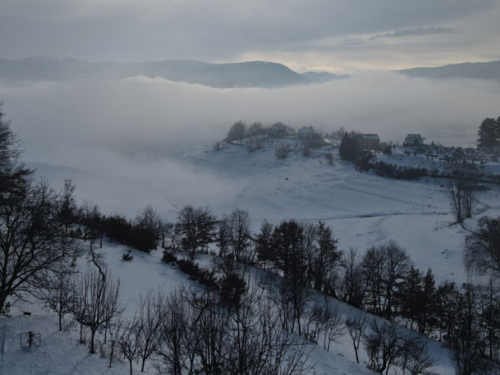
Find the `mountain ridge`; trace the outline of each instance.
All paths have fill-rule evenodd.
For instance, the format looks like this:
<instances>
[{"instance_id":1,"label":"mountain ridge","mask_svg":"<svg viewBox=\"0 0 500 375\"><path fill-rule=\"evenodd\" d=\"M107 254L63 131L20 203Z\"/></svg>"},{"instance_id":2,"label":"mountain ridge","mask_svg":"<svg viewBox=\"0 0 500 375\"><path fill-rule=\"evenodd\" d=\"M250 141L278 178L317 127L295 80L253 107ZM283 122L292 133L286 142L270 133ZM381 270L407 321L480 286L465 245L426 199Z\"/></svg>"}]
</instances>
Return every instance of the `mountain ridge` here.
<instances>
[{"instance_id":1,"label":"mountain ridge","mask_svg":"<svg viewBox=\"0 0 500 375\"><path fill-rule=\"evenodd\" d=\"M9 81L61 81L73 79L120 79L138 76L145 76L151 78L161 77L174 82L184 82L217 88L248 87L278 88L293 85L308 85L312 81L282 64L278 63L258 61L218 64L207 63L191 60L172 60L124 63L118 63L69 58L62 58L30 57L19 60L0 60L0 80Z\"/></svg>"},{"instance_id":2,"label":"mountain ridge","mask_svg":"<svg viewBox=\"0 0 500 375\"><path fill-rule=\"evenodd\" d=\"M491 80L500 80L500 61L491 61L489 62L473 62L475 63L468 62L456 64L450 64L439 67L420 67L396 71L402 74L412 77L421 77L437 79L460 78L482 79Z\"/></svg>"}]
</instances>

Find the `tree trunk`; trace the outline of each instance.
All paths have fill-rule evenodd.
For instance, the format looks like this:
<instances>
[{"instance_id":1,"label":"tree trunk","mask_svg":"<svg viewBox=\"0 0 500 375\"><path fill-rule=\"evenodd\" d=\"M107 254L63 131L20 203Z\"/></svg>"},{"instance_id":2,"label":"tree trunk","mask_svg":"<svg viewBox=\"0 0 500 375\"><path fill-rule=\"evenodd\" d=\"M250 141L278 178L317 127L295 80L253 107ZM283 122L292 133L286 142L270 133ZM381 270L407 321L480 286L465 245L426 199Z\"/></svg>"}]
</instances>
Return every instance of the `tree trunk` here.
<instances>
[{"instance_id":1,"label":"tree trunk","mask_svg":"<svg viewBox=\"0 0 500 375\"><path fill-rule=\"evenodd\" d=\"M355 344L353 343L354 348L357 362L358 364L360 363L359 360L358 351Z\"/></svg>"},{"instance_id":2,"label":"tree trunk","mask_svg":"<svg viewBox=\"0 0 500 375\"><path fill-rule=\"evenodd\" d=\"M94 341L96 331L92 330L91 331L91 343L90 350L92 354L95 354Z\"/></svg>"},{"instance_id":3,"label":"tree trunk","mask_svg":"<svg viewBox=\"0 0 500 375\"><path fill-rule=\"evenodd\" d=\"M8 296L7 293L3 292L1 293L0 294L0 313L7 313L4 310L6 304L6 300Z\"/></svg>"}]
</instances>

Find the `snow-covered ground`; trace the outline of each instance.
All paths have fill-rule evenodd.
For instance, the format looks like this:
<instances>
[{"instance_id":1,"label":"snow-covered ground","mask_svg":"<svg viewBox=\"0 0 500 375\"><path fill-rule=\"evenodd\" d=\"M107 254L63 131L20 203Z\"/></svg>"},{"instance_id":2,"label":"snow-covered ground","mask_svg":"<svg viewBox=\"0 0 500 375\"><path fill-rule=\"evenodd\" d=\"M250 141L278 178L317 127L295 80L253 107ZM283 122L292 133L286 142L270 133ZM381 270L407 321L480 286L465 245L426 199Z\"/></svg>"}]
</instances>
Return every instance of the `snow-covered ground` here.
<instances>
[{"instance_id":1,"label":"snow-covered ground","mask_svg":"<svg viewBox=\"0 0 500 375\"><path fill-rule=\"evenodd\" d=\"M459 283L468 281L462 260L462 245L467 231L454 223L442 183L433 179L411 182L382 178L369 173L358 173L351 164L339 160L336 150L315 149L310 157L303 157L299 148L290 140L293 150L285 160L276 160L274 152L280 140L249 153L245 147L231 145L215 153L211 149L180 152L158 149L150 149L128 155L125 167L87 170L30 162L28 166L37 169L37 175L46 177L58 190L66 177L75 182L77 198L98 204L103 214L122 213L132 217L150 203L166 219L175 220L176 212L185 205L209 205L217 216L237 208L248 210L251 216L253 228L257 232L263 219L276 224L285 219L323 221L332 227L342 249L355 248L362 254L368 247L394 240L405 248L416 266L422 270L432 268L438 282L447 280ZM122 374L127 372L127 365L116 363L108 370L106 359L88 353L88 349L78 343L77 327L58 333L55 316L41 309L35 304L18 304L12 312L13 318L0 319L0 375L35 374ZM114 244L104 243L105 261L114 276L121 279L122 297L127 306L125 316L132 317L140 294L157 287L167 289L189 282L185 275L160 261L160 250L151 255L135 252L133 262L122 262L123 247ZM338 344L332 344L330 353L318 345L308 360L315 365L315 374L368 374L364 364L357 365L349 336L345 335ZM480 194L480 215L499 215L498 188L493 186L491 190ZM432 353L439 360L435 371L441 374L453 374L452 367L446 351L439 343L432 343ZM19 334L31 330L42 333L42 347L23 350L19 348ZM345 315L358 313L345 304L333 300ZM327 164L324 152L334 152L334 164ZM466 221L466 226L475 227L478 217ZM89 266L83 258L79 264L82 271ZM22 316L23 311L33 311L33 316Z\"/></svg>"},{"instance_id":2,"label":"snow-covered ground","mask_svg":"<svg viewBox=\"0 0 500 375\"><path fill-rule=\"evenodd\" d=\"M195 206L208 205L218 217L237 208L248 210L252 219L253 229L257 232L264 219L276 224L285 219L323 221L332 227L341 247L345 249L352 247L362 253L370 246L394 240L406 249L416 265L423 270L432 267L438 281L447 280L461 283L467 280L462 261L462 248L466 230L453 223L449 202L442 181L429 178L414 182L382 178L370 173L358 173L352 164L339 160L336 150L322 148L314 151L310 157L303 157L293 140L286 140L294 149L285 160L276 160L274 150L281 141L264 144L264 148L250 153L245 147L232 145L215 152L210 149L184 152L171 152L167 149L148 149L128 155L125 167L96 172L36 163L28 163L29 167L37 168L37 175L46 177L56 189L61 187L65 178L71 178L76 186L76 194L80 201L87 200L98 205L103 213L123 213L132 218L149 203L165 218L174 221L178 210L189 203ZM490 191L480 193L478 209L481 214L465 222L466 227L474 228L480 215L500 215L499 188L493 185ZM414 161L417 166L426 161L425 157L406 157L400 151L392 156L393 160ZM330 166L324 157L324 152L334 152L334 163Z\"/></svg>"}]
</instances>

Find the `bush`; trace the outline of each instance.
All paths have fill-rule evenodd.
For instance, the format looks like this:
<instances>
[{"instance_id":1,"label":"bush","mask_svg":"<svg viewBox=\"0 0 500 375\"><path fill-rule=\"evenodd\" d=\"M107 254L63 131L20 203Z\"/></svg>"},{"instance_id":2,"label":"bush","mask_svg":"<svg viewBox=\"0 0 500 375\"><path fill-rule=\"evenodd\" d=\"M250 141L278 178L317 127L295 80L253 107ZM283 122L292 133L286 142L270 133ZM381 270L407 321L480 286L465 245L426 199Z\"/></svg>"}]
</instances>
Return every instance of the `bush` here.
<instances>
[{"instance_id":1,"label":"bush","mask_svg":"<svg viewBox=\"0 0 500 375\"><path fill-rule=\"evenodd\" d=\"M219 289L217 282L214 276L213 272L202 268L192 261L188 260L180 259L177 263L179 270L186 274L190 276L189 279L194 281L198 281L200 284L212 289L217 290Z\"/></svg>"},{"instance_id":2,"label":"bush","mask_svg":"<svg viewBox=\"0 0 500 375\"><path fill-rule=\"evenodd\" d=\"M213 145L213 149L214 151L218 151L222 149L223 147L223 142L219 141L216 141Z\"/></svg>"},{"instance_id":3,"label":"bush","mask_svg":"<svg viewBox=\"0 0 500 375\"><path fill-rule=\"evenodd\" d=\"M125 252L122 257L123 260L127 261L131 261L133 260L133 256L129 255L131 254L131 250L128 250L126 254Z\"/></svg>"},{"instance_id":4,"label":"bush","mask_svg":"<svg viewBox=\"0 0 500 375\"><path fill-rule=\"evenodd\" d=\"M276 149L275 154L276 159L281 160L287 158L290 151L290 147L289 144L282 144Z\"/></svg>"},{"instance_id":5,"label":"bush","mask_svg":"<svg viewBox=\"0 0 500 375\"><path fill-rule=\"evenodd\" d=\"M311 151L309 147L305 144L303 144L302 152L302 156L305 157L309 157L311 155Z\"/></svg>"},{"instance_id":6,"label":"bush","mask_svg":"<svg viewBox=\"0 0 500 375\"><path fill-rule=\"evenodd\" d=\"M324 152L324 156L328 164L331 165L333 164L333 154L329 152L325 153Z\"/></svg>"},{"instance_id":7,"label":"bush","mask_svg":"<svg viewBox=\"0 0 500 375\"><path fill-rule=\"evenodd\" d=\"M256 151L263 148L260 142L255 142L257 143L249 143L248 147L247 148L248 152L251 152L249 153Z\"/></svg>"},{"instance_id":8,"label":"bush","mask_svg":"<svg viewBox=\"0 0 500 375\"><path fill-rule=\"evenodd\" d=\"M370 163L370 161L373 157L373 155L366 155L361 158L357 159L355 163L356 167L357 170L362 171L369 171L372 167L372 165Z\"/></svg>"},{"instance_id":9,"label":"bush","mask_svg":"<svg viewBox=\"0 0 500 375\"><path fill-rule=\"evenodd\" d=\"M177 257L172 253L168 251L164 251L163 253L162 260L163 262L168 263L173 263L177 262Z\"/></svg>"}]
</instances>

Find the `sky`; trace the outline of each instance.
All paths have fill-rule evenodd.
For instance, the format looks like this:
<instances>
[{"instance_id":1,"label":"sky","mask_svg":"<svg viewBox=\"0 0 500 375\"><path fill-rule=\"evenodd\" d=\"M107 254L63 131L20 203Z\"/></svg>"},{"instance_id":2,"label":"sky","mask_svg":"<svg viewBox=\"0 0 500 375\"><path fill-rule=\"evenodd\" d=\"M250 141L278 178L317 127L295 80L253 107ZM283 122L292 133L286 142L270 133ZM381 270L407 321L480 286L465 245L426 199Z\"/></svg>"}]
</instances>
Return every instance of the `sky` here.
<instances>
[{"instance_id":1,"label":"sky","mask_svg":"<svg viewBox=\"0 0 500 375\"><path fill-rule=\"evenodd\" d=\"M218 63L260 60L283 63L295 71L326 71L349 74L377 70L392 70L423 66L439 66L452 63L500 60L500 2L495 0L288 0L72 0L0 0L0 59L15 59L33 56L83 58L93 60L124 62L175 59L188 59Z\"/></svg>"}]
</instances>

